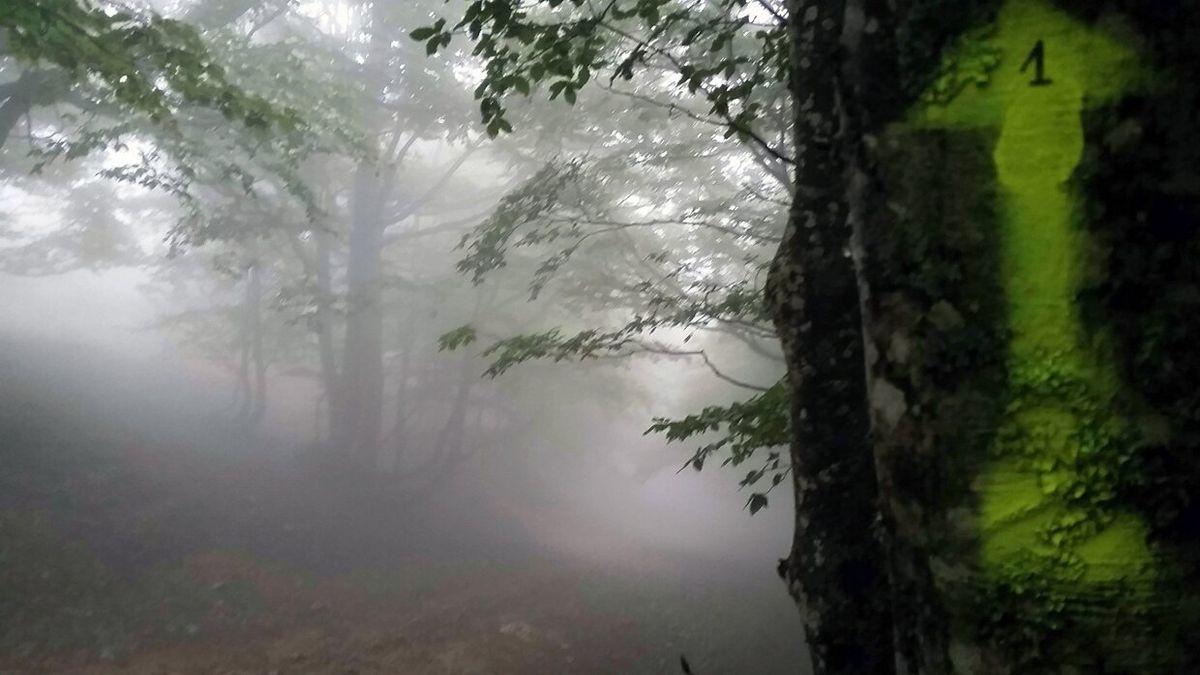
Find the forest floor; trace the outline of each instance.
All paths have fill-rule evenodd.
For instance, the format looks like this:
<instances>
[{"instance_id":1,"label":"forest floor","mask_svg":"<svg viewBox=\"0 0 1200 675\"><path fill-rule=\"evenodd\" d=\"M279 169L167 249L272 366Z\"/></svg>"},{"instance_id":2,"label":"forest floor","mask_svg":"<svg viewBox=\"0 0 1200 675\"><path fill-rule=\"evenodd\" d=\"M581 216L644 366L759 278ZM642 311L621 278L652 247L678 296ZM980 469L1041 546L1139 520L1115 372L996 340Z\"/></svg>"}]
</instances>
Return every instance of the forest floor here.
<instances>
[{"instance_id":1,"label":"forest floor","mask_svg":"<svg viewBox=\"0 0 1200 675\"><path fill-rule=\"evenodd\" d=\"M335 477L275 460L198 454L195 448L145 444L135 436L109 433L9 399L0 405L0 673L676 673L683 653L700 673L796 672L803 661L794 624L776 582L724 563L699 561L642 549L616 538L593 542L610 553L603 559L566 555L537 546L527 524L484 503L439 520L435 514L445 505L404 503L366 480Z\"/></svg>"}]
</instances>

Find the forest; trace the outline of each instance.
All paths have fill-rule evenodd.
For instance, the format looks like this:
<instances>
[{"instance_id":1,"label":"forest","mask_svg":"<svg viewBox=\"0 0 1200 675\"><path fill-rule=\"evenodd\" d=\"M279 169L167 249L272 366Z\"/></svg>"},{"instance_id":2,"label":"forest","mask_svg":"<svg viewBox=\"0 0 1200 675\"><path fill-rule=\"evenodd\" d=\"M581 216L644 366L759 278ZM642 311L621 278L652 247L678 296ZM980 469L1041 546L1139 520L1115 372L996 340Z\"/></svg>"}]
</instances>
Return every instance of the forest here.
<instances>
[{"instance_id":1,"label":"forest","mask_svg":"<svg viewBox=\"0 0 1200 675\"><path fill-rule=\"evenodd\" d=\"M1199 0L0 0L0 673L800 673L812 675L1174 674L1200 671L1200 389L1200 76Z\"/></svg>"}]
</instances>

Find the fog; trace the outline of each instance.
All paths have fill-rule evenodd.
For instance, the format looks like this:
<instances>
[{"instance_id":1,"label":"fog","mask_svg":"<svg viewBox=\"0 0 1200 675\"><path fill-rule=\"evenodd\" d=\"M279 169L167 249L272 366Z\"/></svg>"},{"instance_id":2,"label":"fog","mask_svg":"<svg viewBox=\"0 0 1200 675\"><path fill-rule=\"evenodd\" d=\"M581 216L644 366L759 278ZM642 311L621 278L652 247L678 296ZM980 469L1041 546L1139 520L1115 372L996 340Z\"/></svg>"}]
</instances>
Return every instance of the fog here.
<instances>
[{"instance_id":1,"label":"fog","mask_svg":"<svg viewBox=\"0 0 1200 675\"><path fill-rule=\"evenodd\" d=\"M466 43L431 55L408 34L459 6L440 2L164 0L132 8L188 21L238 90L301 119L300 129L259 128L167 91L173 122L163 125L97 80L0 50L3 136L0 163L0 670L22 672L680 673L682 655L696 673L795 673L807 667L799 614L774 568L790 547L794 514L778 446L737 436L726 421L691 425L675 441L653 426L769 393L784 372L776 340L754 299L782 225L787 188L777 161L687 115L687 91L649 71L623 86L585 89L570 104L533 95L508 102L512 132L488 134L472 93L484 75ZM753 494L765 495L768 507L749 509Z\"/></svg>"}]
</instances>

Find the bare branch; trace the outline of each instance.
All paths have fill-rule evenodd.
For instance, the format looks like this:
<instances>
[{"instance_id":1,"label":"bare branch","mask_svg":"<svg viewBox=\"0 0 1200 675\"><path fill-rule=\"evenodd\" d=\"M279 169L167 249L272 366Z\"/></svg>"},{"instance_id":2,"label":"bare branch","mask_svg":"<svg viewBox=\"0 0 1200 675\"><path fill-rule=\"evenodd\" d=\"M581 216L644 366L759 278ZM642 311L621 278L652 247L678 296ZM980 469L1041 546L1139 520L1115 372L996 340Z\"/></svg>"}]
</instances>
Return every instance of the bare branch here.
<instances>
[{"instance_id":1,"label":"bare branch","mask_svg":"<svg viewBox=\"0 0 1200 675\"><path fill-rule=\"evenodd\" d=\"M640 349L646 352L670 356L689 357L699 356L710 370L719 378L736 386L756 391L765 392L771 388L746 382L732 377L725 373L717 367L704 350L678 350L647 342L637 342Z\"/></svg>"}]
</instances>

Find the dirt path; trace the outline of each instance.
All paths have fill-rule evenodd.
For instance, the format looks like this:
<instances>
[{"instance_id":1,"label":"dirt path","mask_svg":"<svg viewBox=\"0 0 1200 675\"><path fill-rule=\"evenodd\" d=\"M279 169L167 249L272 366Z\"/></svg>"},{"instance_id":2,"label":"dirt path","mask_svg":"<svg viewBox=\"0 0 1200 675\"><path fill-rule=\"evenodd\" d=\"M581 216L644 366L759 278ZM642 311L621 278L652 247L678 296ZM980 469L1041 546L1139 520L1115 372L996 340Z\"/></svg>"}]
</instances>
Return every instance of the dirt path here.
<instances>
[{"instance_id":1,"label":"dirt path","mask_svg":"<svg viewBox=\"0 0 1200 675\"><path fill-rule=\"evenodd\" d=\"M461 495L413 506L360 480L342 480L259 459L206 457L191 448L148 447L128 439L91 437L86 453L79 450L81 430L52 425L53 435L43 428L8 434L0 477L0 673L675 673L684 652L699 672L796 673L802 662L794 611L768 573L642 550L612 532L544 512L531 524L498 505L476 504L455 513ZM573 533L571 551L548 550L528 534L529 526Z\"/></svg>"},{"instance_id":2,"label":"dirt path","mask_svg":"<svg viewBox=\"0 0 1200 675\"><path fill-rule=\"evenodd\" d=\"M549 577L545 570L455 571L452 577L415 593L397 578L371 574L313 585L266 569L240 556L208 554L188 562L197 579L212 586L243 585L261 599L260 619L240 631L221 630L210 636L198 633L180 642L134 650L119 658L97 661L86 656L50 659L39 666L53 672L110 673L258 673L281 672L330 673L516 673L539 672L636 672L637 642L633 622L614 616L596 616L578 598L570 579ZM223 611L218 603L211 611Z\"/></svg>"}]
</instances>

